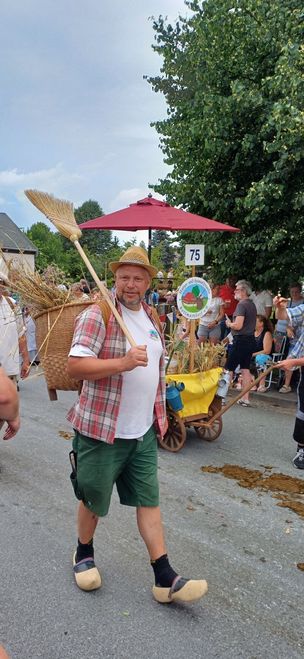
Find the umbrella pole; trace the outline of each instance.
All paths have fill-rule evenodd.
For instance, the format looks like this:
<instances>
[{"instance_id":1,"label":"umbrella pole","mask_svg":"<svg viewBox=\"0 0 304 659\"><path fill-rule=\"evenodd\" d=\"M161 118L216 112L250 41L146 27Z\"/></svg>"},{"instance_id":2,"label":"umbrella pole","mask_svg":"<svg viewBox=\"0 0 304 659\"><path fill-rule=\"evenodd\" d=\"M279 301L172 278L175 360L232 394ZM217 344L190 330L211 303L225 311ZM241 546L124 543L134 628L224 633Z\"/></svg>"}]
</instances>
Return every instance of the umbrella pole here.
<instances>
[{"instance_id":1,"label":"umbrella pole","mask_svg":"<svg viewBox=\"0 0 304 659\"><path fill-rule=\"evenodd\" d=\"M148 255L149 261L151 264L151 260L152 242L152 230L150 227L148 230Z\"/></svg>"},{"instance_id":2,"label":"umbrella pole","mask_svg":"<svg viewBox=\"0 0 304 659\"><path fill-rule=\"evenodd\" d=\"M193 318L190 321L190 334L189 339L190 353L190 357L189 372L193 374L194 368L194 353L196 342L195 330L196 322ZM192 266L192 277L195 277L195 266Z\"/></svg>"}]
</instances>

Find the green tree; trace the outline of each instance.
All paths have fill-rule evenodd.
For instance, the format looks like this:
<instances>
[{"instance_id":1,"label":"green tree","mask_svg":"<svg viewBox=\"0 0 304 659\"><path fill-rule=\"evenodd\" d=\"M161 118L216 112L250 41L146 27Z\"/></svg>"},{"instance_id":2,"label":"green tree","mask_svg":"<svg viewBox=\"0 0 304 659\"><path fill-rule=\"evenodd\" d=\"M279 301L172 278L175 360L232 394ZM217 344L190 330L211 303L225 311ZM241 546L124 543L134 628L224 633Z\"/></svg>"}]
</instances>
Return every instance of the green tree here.
<instances>
[{"instance_id":1,"label":"green tree","mask_svg":"<svg viewBox=\"0 0 304 659\"><path fill-rule=\"evenodd\" d=\"M172 239L173 238L169 238L168 231L162 230L154 230L152 233L152 247L156 247L159 246L160 250L159 249L160 258L162 262L163 268L167 272L172 266L174 258L174 251L171 245Z\"/></svg>"},{"instance_id":2,"label":"green tree","mask_svg":"<svg viewBox=\"0 0 304 659\"><path fill-rule=\"evenodd\" d=\"M87 248L91 254L102 255L110 248L112 241L112 233L110 230L96 229L91 230L83 230L83 234L81 240L82 245ZM103 211L98 202L90 199L91 200L86 201L74 211L75 217L78 225L87 221L104 215Z\"/></svg>"},{"instance_id":3,"label":"green tree","mask_svg":"<svg viewBox=\"0 0 304 659\"><path fill-rule=\"evenodd\" d=\"M156 40L154 48L163 59L161 75L148 79L155 91L163 94L167 104L167 118L154 124L159 134L165 161L171 168L169 174L153 187L175 205L180 205L193 212L229 223L241 229L240 234L216 233L181 235L182 242L204 242L215 275L223 280L228 271L253 279L256 286L286 286L291 278L303 275L302 254L304 243L303 209L304 205L304 53L303 40L304 14L302 0L196 0L185 3L192 12L189 18L180 18L173 26L161 18L154 21Z\"/></svg>"},{"instance_id":4,"label":"green tree","mask_svg":"<svg viewBox=\"0 0 304 659\"><path fill-rule=\"evenodd\" d=\"M41 271L45 269L48 265L52 263L57 265L64 270L65 257L64 248L59 234L52 231L50 229L47 225L42 222L37 222L30 227L26 232L27 237L33 242L38 249L38 254L36 258L36 268Z\"/></svg>"}]
</instances>

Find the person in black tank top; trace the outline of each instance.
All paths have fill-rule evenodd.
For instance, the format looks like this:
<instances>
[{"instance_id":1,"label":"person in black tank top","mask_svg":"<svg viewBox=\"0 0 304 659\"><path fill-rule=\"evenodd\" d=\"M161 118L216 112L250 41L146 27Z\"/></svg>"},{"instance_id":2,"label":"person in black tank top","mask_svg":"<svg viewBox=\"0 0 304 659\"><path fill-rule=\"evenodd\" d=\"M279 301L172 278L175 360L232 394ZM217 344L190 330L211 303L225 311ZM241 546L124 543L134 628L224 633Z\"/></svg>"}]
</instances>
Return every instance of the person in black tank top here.
<instances>
[{"instance_id":1,"label":"person in black tank top","mask_svg":"<svg viewBox=\"0 0 304 659\"><path fill-rule=\"evenodd\" d=\"M272 334L273 330L271 322L264 316L258 313L256 321L256 328L254 336L256 345L256 348L252 355L254 364L253 362L254 371L256 372L256 364L261 358L265 357L265 365L267 360L267 356L270 356L274 350L273 342L273 338ZM265 379L261 379L258 389L259 392L264 393L267 389L265 385Z\"/></svg>"}]
</instances>

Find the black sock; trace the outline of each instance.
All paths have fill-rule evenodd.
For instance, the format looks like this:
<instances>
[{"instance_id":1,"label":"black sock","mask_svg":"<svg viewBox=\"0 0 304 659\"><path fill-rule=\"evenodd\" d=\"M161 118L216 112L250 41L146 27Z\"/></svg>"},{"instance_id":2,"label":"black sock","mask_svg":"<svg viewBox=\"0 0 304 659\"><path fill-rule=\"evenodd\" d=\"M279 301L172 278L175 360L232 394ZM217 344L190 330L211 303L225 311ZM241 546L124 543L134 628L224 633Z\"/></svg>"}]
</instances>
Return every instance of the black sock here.
<instances>
[{"instance_id":1,"label":"black sock","mask_svg":"<svg viewBox=\"0 0 304 659\"><path fill-rule=\"evenodd\" d=\"M155 579L155 585L163 587L171 587L173 581L177 575L177 574L170 565L167 554L165 554L160 557L154 561L151 561L151 564L154 571Z\"/></svg>"},{"instance_id":2,"label":"black sock","mask_svg":"<svg viewBox=\"0 0 304 659\"><path fill-rule=\"evenodd\" d=\"M78 540L78 544L76 554L76 562L78 562L84 559L90 557L94 557L93 537L89 542L90 543L81 543L79 539Z\"/></svg>"}]
</instances>

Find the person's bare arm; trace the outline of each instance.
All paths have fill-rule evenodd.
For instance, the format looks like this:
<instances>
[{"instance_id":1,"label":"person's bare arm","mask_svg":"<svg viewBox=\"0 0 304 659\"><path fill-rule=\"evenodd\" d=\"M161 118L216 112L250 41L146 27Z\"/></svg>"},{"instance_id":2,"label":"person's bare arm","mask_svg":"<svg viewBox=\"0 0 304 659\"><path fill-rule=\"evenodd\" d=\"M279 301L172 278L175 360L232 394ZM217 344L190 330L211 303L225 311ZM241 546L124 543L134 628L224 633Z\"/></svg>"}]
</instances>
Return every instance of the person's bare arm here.
<instances>
[{"instance_id":1,"label":"person's bare arm","mask_svg":"<svg viewBox=\"0 0 304 659\"><path fill-rule=\"evenodd\" d=\"M146 367L148 363L146 346L137 346L132 348L121 358L105 359L107 360L91 357L76 357L70 356L68 360L67 369L69 375L76 379L89 380L94 381L102 378L132 370L138 366Z\"/></svg>"},{"instance_id":2,"label":"person's bare arm","mask_svg":"<svg viewBox=\"0 0 304 659\"><path fill-rule=\"evenodd\" d=\"M244 324L244 321L245 317L243 316L236 316L235 320L234 321L230 321L228 318L226 321L226 326L231 329L234 330L238 331L241 330Z\"/></svg>"},{"instance_id":3,"label":"person's bare arm","mask_svg":"<svg viewBox=\"0 0 304 659\"><path fill-rule=\"evenodd\" d=\"M304 357L301 358L287 359L277 363L277 366L286 370L290 370L298 366L304 366Z\"/></svg>"},{"instance_id":4,"label":"person's bare arm","mask_svg":"<svg viewBox=\"0 0 304 659\"><path fill-rule=\"evenodd\" d=\"M2 368L0 366L0 426L2 425L1 420L7 422L8 426L3 439L9 439L15 435L19 429L20 425L19 410L19 399L15 384L7 376Z\"/></svg>"},{"instance_id":5,"label":"person's bare arm","mask_svg":"<svg viewBox=\"0 0 304 659\"><path fill-rule=\"evenodd\" d=\"M21 377L22 379L26 378L29 374L30 362L26 338L25 334L20 337L19 338L19 351L21 355L22 359L21 373Z\"/></svg>"},{"instance_id":6,"label":"person's bare arm","mask_svg":"<svg viewBox=\"0 0 304 659\"><path fill-rule=\"evenodd\" d=\"M220 308L218 313L217 322L220 323L224 317L225 316L224 305L222 305L224 304L220 305Z\"/></svg>"},{"instance_id":7,"label":"person's bare arm","mask_svg":"<svg viewBox=\"0 0 304 659\"><path fill-rule=\"evenodd\" d=\"M5 373L3 369L0 366L0 417L2 420L9 421L14 420L18 416L19 410L19 403L17 390L15 385Z\"/></svg>"}]
</instances>

